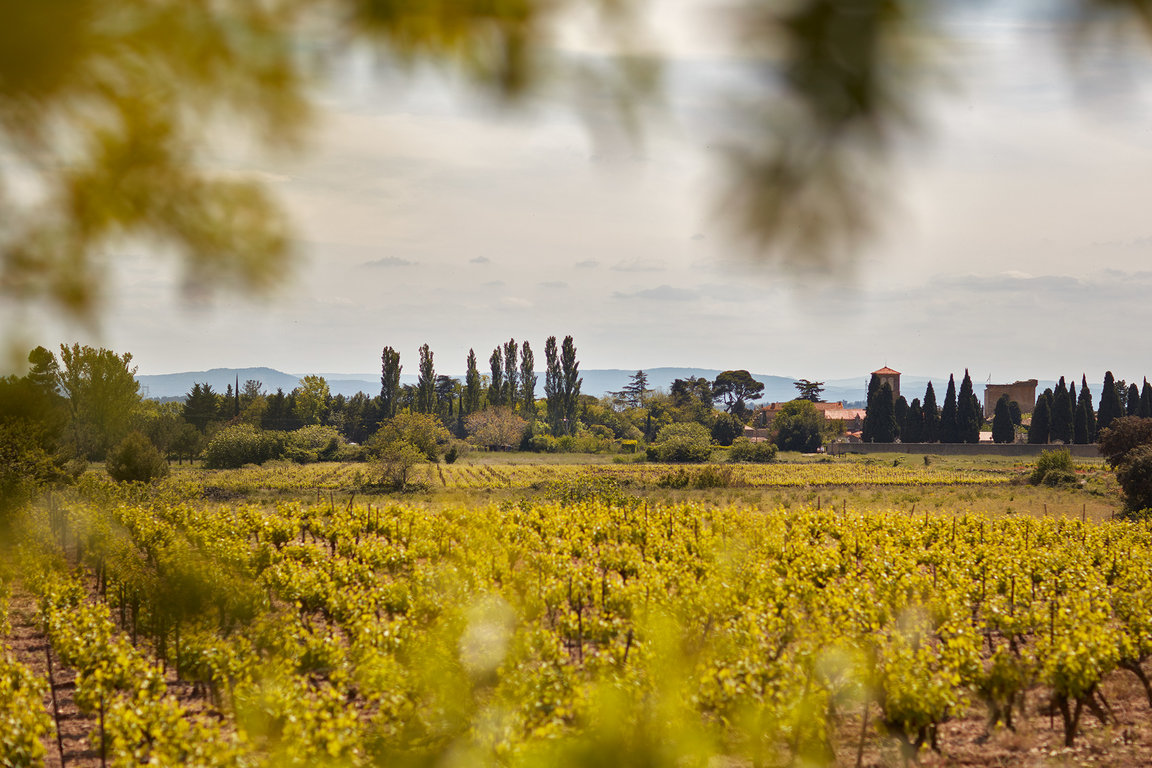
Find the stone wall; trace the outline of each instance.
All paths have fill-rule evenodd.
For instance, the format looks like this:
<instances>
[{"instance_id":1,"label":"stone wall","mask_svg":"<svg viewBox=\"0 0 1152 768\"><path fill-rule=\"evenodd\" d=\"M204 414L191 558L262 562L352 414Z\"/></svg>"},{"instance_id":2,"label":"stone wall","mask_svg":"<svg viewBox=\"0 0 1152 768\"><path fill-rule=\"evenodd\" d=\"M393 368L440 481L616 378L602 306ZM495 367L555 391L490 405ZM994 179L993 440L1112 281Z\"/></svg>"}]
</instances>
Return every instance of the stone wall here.
<instances>
[{"instance_id":1,"label":"stone wall","mask_svg":"<svg viewBox=\"0 0 1152 768\"><path fill-rule=\"evenodd\" d=\"M832 443L826 448L829 455L842 455L847 453L864 454L896 453L907 454L921 454L951 456L977 456L981 455L1033 457L1040 455L1044 450L1067 449L1075 458L1099 458L1100 454L1097 445L1035 445L1020 443L1003 444L989 443L960 444L940 443Z\"/></svg>"}]
</instances>

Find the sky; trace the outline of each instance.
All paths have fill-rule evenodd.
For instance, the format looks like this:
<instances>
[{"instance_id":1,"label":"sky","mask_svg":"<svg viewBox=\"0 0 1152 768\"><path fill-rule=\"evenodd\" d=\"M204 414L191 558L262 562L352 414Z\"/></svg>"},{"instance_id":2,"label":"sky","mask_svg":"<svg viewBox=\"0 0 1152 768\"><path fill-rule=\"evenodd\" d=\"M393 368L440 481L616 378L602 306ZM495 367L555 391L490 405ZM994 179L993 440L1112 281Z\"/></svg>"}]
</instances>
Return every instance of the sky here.
<instances>
[{"instance_id":1,"label":"sky","mask_svg":"<svg viewBox=\"0 0 1152 768\"><path fill-rule=\"evenodd\" d=\"M854 249L851 270L804 274L758 258L726 227L718 197L731 94L739 94L747 69L725 47L717 13L690 0L662 0L653 35L665 60L661 107L648 116L636 141L627 140L554 91L507 111L496 108L442 72L394 73L366 50L340 56L316 91L320 111L305 155L279 158L237 153L218 158L223 169L263 179L293 215L299 255L290 280L272 295L257 299L224 293L193 301L181 295L172 265L143 253L118 255L113 294L98 331L43 325L44 335L131 351L141 374L264 365L292 373L377 371L382 346L399 349L406 372L415 370L419 345L429 343L439 372L461 374L469 347L484 364L494 346L511 338L530 341L541 362L545 337L573 334L583 368L700 367L819 379L856 378L885 364L913 375L943 376L969 368L976 380L1101 376L1106 368L1132 382L1152 372L1143 330L1152 325L1152 87L1152 54L1125 56L1126 45L1102 40L1074 67L1061 46L1066 29L1049 2L971 2L942 22L941 83L922 104L925 132L902 148L883 184L890 192L881 236ZM568 55L595 56L595 42L574 33L562 43Z\"/></svg>"}]
</instances>

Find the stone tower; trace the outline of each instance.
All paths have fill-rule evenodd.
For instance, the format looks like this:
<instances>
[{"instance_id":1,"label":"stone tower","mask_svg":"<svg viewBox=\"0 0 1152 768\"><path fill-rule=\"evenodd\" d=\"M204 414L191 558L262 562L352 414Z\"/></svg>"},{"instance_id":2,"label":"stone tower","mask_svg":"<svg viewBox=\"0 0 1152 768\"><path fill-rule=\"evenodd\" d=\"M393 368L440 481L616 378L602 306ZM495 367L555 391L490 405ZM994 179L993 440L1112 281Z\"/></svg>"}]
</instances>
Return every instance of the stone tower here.
<instances>
[{"instance_id":1,"label":"stone tower","mask_svg":"<svg viewBox=\"0 0 1152 768\"><path fill-rule=\"evenodd\" d=\"M900 396L900 379L901 373L886 366L872 373L878 378L881 386L886 383L891 387L894 403Z\"/></svg>"}]
</instances>

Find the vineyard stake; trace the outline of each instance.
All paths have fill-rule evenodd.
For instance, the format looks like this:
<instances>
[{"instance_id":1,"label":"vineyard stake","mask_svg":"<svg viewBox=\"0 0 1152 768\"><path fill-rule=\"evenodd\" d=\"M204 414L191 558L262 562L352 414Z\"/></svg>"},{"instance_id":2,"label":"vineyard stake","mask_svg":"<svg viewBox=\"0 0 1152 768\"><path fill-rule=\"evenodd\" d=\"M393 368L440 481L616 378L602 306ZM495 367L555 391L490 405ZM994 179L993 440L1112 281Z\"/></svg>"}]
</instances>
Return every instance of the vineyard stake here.
<instances>
[{"instance_id":1,"label":"vineyard stake","mask_svg":"<svg viewBox=\"0 0 1152 768\"><path fill-rule=\"evenodd\" d=\"M53 711L56 729L56 739L62 767L65 766L65 760L60 729L60 717L56 689L54 681L53 666L51 655L51 645L48 641L45 648L48 670L49 681L52 699Z\"/></svg>"}]
</instances>

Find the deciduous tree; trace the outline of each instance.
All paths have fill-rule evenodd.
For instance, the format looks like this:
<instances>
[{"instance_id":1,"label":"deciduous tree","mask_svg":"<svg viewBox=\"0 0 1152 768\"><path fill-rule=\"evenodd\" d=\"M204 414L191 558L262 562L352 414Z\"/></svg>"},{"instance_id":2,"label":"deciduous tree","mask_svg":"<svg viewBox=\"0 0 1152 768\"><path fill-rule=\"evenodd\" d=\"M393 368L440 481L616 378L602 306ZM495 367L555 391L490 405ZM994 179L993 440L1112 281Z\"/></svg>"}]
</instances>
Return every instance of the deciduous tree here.
<instances>
[{"instance_id":1,"label":"deciduous tree","mask_svg":"<svg viewBox=\"0 0 1152 768\"><path fill-rule=\"evenodd\" d=\"M521 356L519 376L520 390L518 397L520 404L520 410L523 416L528 422L530 432L534 430L537 415L536 410L535 390L538 378L534 370L534 354L527 339L521 346Z\"/></svg>"},{"instance_id":2,"label":"deciduous tree","mask_svg":"<svg viewBox=\"0 0 1152 768\"><path fill-rule=\"evenodd\" d=\"M401 387L400 381L402 368L399 353L390 346L383 349L381 357L382 371L381 375L380 412L381 418L385 419L392 418L398 411Z\"/></svg>"},{"instance_id":3,"label":"deciduous tree","mask_svg":"<svg viewBox=\"0 0 1152 768\"><path fill-rule=\"evenodd\" d=\"M481 403L481 396L482 380L477 365L477 360L473 349L470 348L466 363L466 372L462 403L462 410L465 415L478 411Z\"/></svg>"},{"instance_id":4,"label":"deciduous tree","mask_svg":"<svg viewBox=\"0 0 1152 768\"><path fill-rule=\"evenodd\" d=\"M130 366L132 356L129 352L119 356L111 350L74 344L70 347L61 344L60 369L61 390L68 399L71 416L71 436L80 452L95 460L103 459L110 447L120 442L129 431L133 409L139 401L139 386L135 379L136 368Z\"/></svg>"},{"instance_id":5,"label":"deciduous tree","mask_svg":"<svg viewBox=\"0 0 1152 768\"><path fill-rule=\"evenodd\" d=\"M427 342L419 348L419 370L415 396L415 406L414 410L420 413L435 413L437 404L436 395L436 377L434 367L433 354Z\"/></svg>"}]
</instances>

